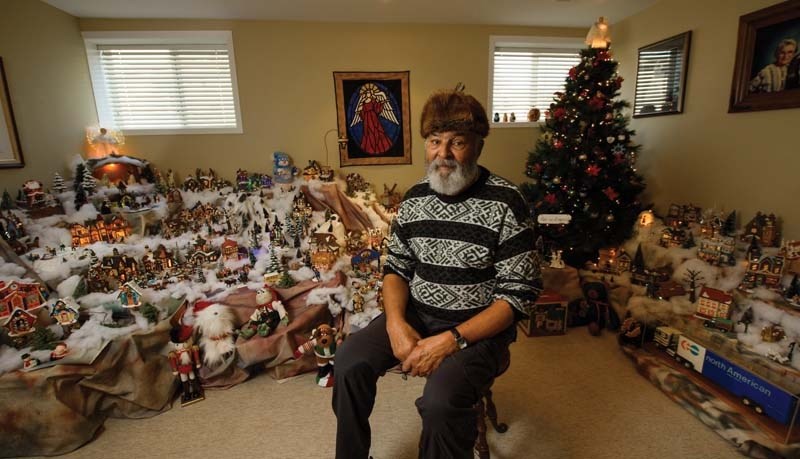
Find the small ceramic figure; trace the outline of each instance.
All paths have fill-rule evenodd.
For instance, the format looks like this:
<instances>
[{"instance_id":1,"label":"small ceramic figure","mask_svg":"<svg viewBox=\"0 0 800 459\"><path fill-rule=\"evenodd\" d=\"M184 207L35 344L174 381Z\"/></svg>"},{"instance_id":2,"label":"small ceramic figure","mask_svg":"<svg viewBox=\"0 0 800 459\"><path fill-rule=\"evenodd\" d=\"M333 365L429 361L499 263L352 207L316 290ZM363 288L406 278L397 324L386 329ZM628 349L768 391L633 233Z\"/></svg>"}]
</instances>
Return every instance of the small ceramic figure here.
<instances>
[{"instance_id":1,"label":"small ceramic figure","mask_svg":"<svg viewBox=\"0 0 800 459\"><path fill-rule=\"evenodd\" d=\"M183 393L181 399L181 405L185 406L204 399L203 389L197 376L196 370L200 368L201 364L198 346L193 344L190 338L182 342L175 343L175 349L169 353L169 360L173 375L178 377L181 383Z\"/></svg>"}]
</instances>

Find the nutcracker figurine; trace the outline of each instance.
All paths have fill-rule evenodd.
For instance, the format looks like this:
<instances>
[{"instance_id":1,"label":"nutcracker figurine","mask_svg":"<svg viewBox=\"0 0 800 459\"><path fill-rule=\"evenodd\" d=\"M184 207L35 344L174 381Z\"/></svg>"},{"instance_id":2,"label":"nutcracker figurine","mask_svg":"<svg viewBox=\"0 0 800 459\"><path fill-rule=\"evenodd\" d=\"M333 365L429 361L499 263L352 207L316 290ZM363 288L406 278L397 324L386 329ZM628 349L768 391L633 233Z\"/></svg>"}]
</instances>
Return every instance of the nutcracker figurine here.
<instances>
[{"instance_id":1,"label":"nutcracker figurine","mask_svg":"<svg viewBox=\"0 0 800 459\"><path fill-rule=\"evenodd\" d=\"M196 370L200 368L201 362L199 355L199 347L193 343L190 337L186 341L174 343L177 348L169 353L169 357L170 365L175 376L179 376L181 382L183 393L181 400L181 405L185 406L205 399Z\"/></svg>"}]
</instances>

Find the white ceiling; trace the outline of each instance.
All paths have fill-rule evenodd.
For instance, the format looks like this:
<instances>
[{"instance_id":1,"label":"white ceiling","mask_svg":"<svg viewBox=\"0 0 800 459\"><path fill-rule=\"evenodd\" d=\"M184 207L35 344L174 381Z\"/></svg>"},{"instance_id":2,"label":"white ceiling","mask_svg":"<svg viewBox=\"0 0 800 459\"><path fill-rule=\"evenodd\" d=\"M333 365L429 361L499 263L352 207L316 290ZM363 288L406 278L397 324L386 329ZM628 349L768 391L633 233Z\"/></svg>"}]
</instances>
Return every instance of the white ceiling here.
<instances>
[{"instance_id":1,"label":"white ceiling","mask_svg":"<svg viewBox=\"0 0 800 459\"><path fill-rule=\"evenodd\" d=\"M79 18L170 18L193 19L253 19L307 21L402 23L496 24L506 25L584 27L588 28L599 16L606 16L612 24L649 7L659 0L43 0L49 4Z\"/></svg>"}]
</instances>

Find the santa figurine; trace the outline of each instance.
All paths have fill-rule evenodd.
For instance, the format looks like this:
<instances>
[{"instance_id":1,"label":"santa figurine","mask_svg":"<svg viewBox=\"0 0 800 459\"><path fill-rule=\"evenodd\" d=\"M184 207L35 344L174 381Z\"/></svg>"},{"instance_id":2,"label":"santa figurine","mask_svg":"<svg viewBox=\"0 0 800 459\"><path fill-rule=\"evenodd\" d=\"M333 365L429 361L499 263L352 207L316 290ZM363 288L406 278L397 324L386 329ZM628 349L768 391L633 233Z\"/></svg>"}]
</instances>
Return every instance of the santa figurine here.
<instances>
[{"instance_id":1,"label":"santa figurine","mask_svg":"<svg viewBox=\"0 0 800 459\"><path fill-rule=\"evenodd\" d=\"M262 337L266 337L280 325L286 325L289 321L284 307L276 291L268 286L258 290L256 294L256 307L246 324L239 330L239 336L247 340L257 334Z\"/></svg>"},{"instance_id":2,"label":"santa figurine","mask_svg":"<svg viewBox=\"0 0 800 459\"><path fill-rule=\"evenodd\" d=\"M169 353L169 362L172 369L173 375L178 377L181 383L183 394L181 398L181 405L185 406L199 401L204 400L204 395L196 370L200 368L201 364L198 346L193 344L191 337L192 331L192 327L183 325L173 329L171 333L171 340L175 345L175 349Z\"/></svg>"},{"instance_id":3,"label":"santa figurine","mask_svg":"<svg viewBox=\"0 0 800 459\"><path fill-rule=\"evenodd\" d=\"M298 347L294 354L295 359L299 359L304 355L309 354L313 352L316 358L318 369L316 380L317 384L322 387L332 387L334 380L334 358L337 346L342 340L338 333L337 329L327 324L321 324L313 330L309 341Z\"/></svg>"},{"instance_id":4,"label":"santa figurine","mask_svg":"<svg viewBox=\"0 0 800 459\"><path fill-rule=\"evenodd\" d=\"M203 355L203 364L212 370L221 365L235 351L234 340L234 314L227 306L209 301L197 301L194 306L194 328L198 336L198 343Z\"/></svg>"}]
</instances>

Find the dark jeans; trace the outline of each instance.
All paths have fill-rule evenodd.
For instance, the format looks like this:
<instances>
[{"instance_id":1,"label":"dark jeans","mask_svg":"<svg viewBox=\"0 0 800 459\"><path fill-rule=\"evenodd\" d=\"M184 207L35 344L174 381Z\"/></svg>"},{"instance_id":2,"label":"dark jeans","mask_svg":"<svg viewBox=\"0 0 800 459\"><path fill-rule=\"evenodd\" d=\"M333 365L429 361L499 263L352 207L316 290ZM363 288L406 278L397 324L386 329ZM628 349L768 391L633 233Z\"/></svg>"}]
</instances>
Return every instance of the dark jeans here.
<instances>
[{"instance_id":1,"label":"dark jeans","mask_svg":"<svg viewBox=\"0 0 800 459\"><path fill-rule=\"evenodd\" d=\"M415 401L422 420L419 458L473 458L473 448L477 434L475 404L484 390L490 386L498 372L501 358L515 335L513 327L493 338L478 342L447 357L436 371L428 376L422 396ZM381 315L363 329L350 335L337 350L335 366L335 382L333 387L332 404L337 420L336 459L366 459L369 455L371 432L368 419L374 407L377 379L399 362L393 355L387 332L385 315ZM450 323L408 310L406 317L409 323L424 337L446 330L457 324Z\"/></svg>"}]
</instances>

